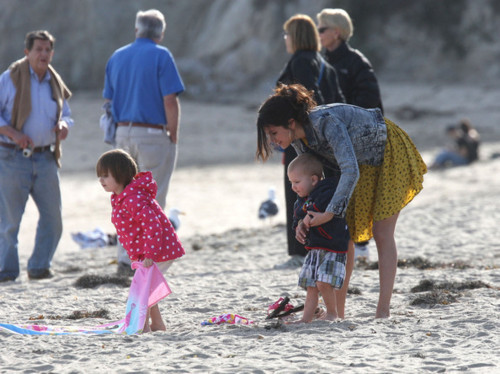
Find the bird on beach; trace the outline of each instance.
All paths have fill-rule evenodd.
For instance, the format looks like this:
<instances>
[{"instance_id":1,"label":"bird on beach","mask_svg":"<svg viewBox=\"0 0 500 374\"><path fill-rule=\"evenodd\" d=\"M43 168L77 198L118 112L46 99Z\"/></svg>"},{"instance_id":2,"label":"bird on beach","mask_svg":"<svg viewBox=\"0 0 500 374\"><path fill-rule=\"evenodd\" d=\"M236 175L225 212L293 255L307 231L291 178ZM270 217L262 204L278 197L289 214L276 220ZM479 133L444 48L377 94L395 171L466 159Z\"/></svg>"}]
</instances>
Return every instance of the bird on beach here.
<instances>
[{"instance_id":1,"label":"bird on beach","mask_svg":"<svg viewBox=\"0 0 500 374\"><path fill-rule=\"evenodd\" d=\"M268 199L262 202L259 208L258 213L258 218L262 220L265 220L266 218L270 218L278 214L279 209L277 204L276 202L275 189L274 187L270 187L268 191Z\"/></svg>"},{"instance_id":2,"label":"bird on beach","mask_svg":"<svg viewBox=\"0 0 500 374\"><path fill-rule=\"evenodd\" d=\"M177 208L172 208L168 211L167 216L173 227L176 232L179 228L181 223L179 215L185 215L185 213L179 209Z\"/></svg>"}]
</instances>

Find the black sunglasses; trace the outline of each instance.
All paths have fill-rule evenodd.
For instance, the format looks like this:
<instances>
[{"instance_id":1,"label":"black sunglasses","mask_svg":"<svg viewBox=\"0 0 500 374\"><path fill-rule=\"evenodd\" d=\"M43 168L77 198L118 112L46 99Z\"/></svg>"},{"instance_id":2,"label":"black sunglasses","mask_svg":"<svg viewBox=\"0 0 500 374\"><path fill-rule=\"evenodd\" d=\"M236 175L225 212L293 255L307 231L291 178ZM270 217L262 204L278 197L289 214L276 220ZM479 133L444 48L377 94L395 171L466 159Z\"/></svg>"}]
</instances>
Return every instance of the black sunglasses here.
<instances>
[{"instance_id":1,"label":"black sunglasses","mask_svg":"<svg viewBox=\"0 0 500 374\"><path fill-rule=\"evenodd\" d=\"M330 28L328 27L320 27L322 28L318 28L318 32L321 34L323 33L328 29Z\"/></svg>"}]
</instances>

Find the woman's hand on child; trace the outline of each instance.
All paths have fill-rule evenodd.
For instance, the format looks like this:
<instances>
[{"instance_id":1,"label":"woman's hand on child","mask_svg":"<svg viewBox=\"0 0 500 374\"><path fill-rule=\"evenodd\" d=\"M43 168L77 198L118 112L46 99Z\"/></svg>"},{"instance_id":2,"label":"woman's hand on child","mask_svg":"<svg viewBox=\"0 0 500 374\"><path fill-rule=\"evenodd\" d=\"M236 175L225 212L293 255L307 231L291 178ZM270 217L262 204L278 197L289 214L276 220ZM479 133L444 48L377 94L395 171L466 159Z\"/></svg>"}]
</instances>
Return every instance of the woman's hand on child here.
<instances>
[{"instance_id":1,"label":"woman's hand on child","mask_svg":"<svg viewBox=\"0 0 500 374\"><path fill-rule=\"evenodd\" d=\"M145 267L149 267L153 265L154 261L152 259L148 258L146 258L145 260L144 258L143 265Z\"/></svg>"},{"instance_id":2,"label":"woman's hand on child","mask_svg":"<svg viewBox=\"0 0 500 374\"><path fill-rule=\"evenodd\" d=\"M333 219L334 215L333 213L327 212L314 212L310 211L306 214L308 214L308 225L311 227L315 226L319 226Z\"/></svg>"}]
</instances>

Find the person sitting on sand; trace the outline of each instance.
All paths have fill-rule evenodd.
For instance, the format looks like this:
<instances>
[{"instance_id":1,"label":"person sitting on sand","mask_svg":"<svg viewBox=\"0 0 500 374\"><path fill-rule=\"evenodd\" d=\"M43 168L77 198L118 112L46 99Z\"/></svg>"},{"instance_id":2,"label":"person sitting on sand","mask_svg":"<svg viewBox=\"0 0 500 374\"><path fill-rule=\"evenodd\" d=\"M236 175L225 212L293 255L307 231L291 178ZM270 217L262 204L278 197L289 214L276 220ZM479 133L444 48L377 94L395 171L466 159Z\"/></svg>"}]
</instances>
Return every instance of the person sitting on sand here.
<instances>
[{"instance_id":1,"label":"person sitting on sand","mask_svg":"<svg viewBox=\"0 0 500 374\"><path fill-rule=\"evenodd\" d=\"M303 316L299 322L310 323L314 317L318 306L319 293L321 293L327 309L326 314L319 317L328 320L335 320L339 318L337 310L337 289L341 289L345 279L348 244L350 238L345 218L336 217L320 226L309 227L305 247L308 252L299 276L299 286L307 290ZM296 228L301 220L308 227L311 219L309 211L324 212L334 193L338 183L338 178L330 178L322 179L323 173L322 162L310 153L304 153L295 158L289 165L287 173L293 190L298 196L294 209L294 216L293 227Z\"/></svg>"},{"instance_id":2,"label":"person sitting on sand","mask_svg":"<svg viewBox=\"0 0 500 374\"><path fill-rule=\"evenodd\" d=\"M141 261L145 267L151 267L155 262L161 271L166 271L173 261L185 254L183 247L166 215L155 199L157 191L157 186L150 171L138 173L137 164L129 154L119 148L103 153L96 164L96 172L100 182L105 191L112 192L111 200L112 210L112 222L116 228L118 237L132 261ZM158 305L156 304L148 309L143 332L166 330Z\"/></svg>"},{"instance_id":3,"label":"person sitting on sand","mask_svg":"<svg viewBox=\"0 0 500 374\"><path fill-rule=\"evenodd\" d=\"M448 149L442 150L437 156L430 168L431 169L437 169L454 166L461 166L470 164L478 159L478 152L480 140L479 134L468 119L462 119L457 126L453 125L448 126L446 130L447 135L454 141L454 145Z\"/></svg>"}]
</instances>

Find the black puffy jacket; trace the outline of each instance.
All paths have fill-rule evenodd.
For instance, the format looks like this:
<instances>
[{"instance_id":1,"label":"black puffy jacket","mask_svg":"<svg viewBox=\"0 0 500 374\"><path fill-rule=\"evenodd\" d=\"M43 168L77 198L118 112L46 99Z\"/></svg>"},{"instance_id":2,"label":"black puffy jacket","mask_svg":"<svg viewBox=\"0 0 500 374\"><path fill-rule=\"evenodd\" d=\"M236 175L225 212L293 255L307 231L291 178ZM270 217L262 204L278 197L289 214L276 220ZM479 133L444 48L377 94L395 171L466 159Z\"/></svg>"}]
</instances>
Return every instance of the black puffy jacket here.
<instances>
[{"instance_id":1,"label":"black puffy jacket","mask_svg":"<svg viewBox=\"0 0 500 374\"><path fill-rule=\"evenodd\" d=\"M383 111L383 107L378 82L370 62L359 50L350 47L349 44L344 42L337 48L333 51L325 51L324 55L326 59L336 70L339 84L347 103L365 108L379 108Z\"/></svg>"},{"instance_id":2,"label":"black puffy jacket","mask_svg":"<svg viewBox=\"0 0 500 374\"><path fill-rule=\"evenodd\" d=\"M319 52L301 50L294 53L280 74L277 83L290 84L298 83L303 85L306 89L315 91L315 100L318 105L333 103L345 103L345 99L339 87L336 70L323 58ZM321 79L318 85L318 83L321 73Z\"/></svg>"},{"instance_id":3,"label":"black puffy jacket","mask_svg":"<svg viewBox=\"0 0 500 374\"><path fill-rule=\"evenodd\" d=\"M333 219L319 226L311 227L307 236L305 247L307 250L318 249L334 252L343 253L347 252L350 236L345 218L335 217ZM295 229L299 220L303 219L307 213L307 211L324 212L332 197L336 189L338 182L336 178L327 178L320 181L307 198L298 198L295 204L294 211L294 221L293 228Z\"/></svg>"}]
</instances>

